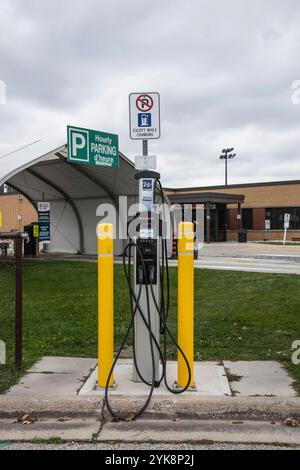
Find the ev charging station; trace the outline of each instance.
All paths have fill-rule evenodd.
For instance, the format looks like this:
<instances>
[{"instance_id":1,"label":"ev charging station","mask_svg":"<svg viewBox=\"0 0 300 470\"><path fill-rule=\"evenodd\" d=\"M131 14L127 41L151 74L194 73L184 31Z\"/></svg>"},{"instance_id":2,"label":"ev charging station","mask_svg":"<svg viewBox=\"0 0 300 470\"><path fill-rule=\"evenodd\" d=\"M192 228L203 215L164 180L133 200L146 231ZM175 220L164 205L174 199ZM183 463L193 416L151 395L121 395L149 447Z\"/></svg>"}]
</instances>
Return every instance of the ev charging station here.
<instances>
[{"instance_id":1,"label":"ev charging station","mask_svg":"<svg viewBox=\"0 0 300 470\"><path fill-rule=\"evenodd\" d=\"M179 237L178 244L178 340L174 338L167 324L169 305L169 279L167 242L162 230L162 222L155 210L157 193L164 204L164 196L159 174L156 170L156 157L148 154L148 139L160 139L160 98L158 93L132 93L129 98L130 112L130 137L134 140L142 140L143 148L142 155L136 157L136 171L135 176L138 186L140 212L135 216L138 220L138 229L131 237L130 222L128 228L128 242L123 254L123 266L128 285L131 309L131 320L118 352L114 359L113 336L113 235L114 227L110 224L99 224L98 229L98 355L98 386L105 389L105 403L112 416L120 418L110 405L109 392L118 386L114 381L114 369L131 330L133 331L133 361L132 378L133 382L142 382L151 388L144 406L134 415L134 419L141 415L148 405L154 390L163 382L169 392L177 394L188 390L195 391L193 366L194 356L194 334L193 330L194 302L194 227L192 222L180 222L178 230ZM167 335L178 349L178 380L169 386L167 378ZM161 337L164 343L161 348Z\"/></svg>"},{"instance_id":2,"label":"ev charging station","mask_svg":"<svg viewBox=\"0 0 300 470\"><path fill-rule=\"evenodd\" d=\"M142 311L147 312L147 302L149 302L150 317L150 321L152 333L158 344L160 340L160 320L156 310L156 305L160 305L160 278L159 274L160 266L160 238L151 225L151 214L155 200L155 189L160 176L158 173L148 170L137 171L135 176L139 183L139 204L146 209L144 220L140 220L140 236L136 240L136 248L134 254L134 272L135 292L137 299L140 294L139 301ZM136 315L134 327L135 329L135 351L136 365L134 365L133 380L137 382L142 381L141 376L148 382L151 382L153 378L153 365L152 361L148 327L145 323L140 315ZM153 351L155 372L155 382L159 383L159 355L156 347ZM147 290L146 285L150 285L154 295L150 295L147 300Z\"/></svg>"}]
</instances>

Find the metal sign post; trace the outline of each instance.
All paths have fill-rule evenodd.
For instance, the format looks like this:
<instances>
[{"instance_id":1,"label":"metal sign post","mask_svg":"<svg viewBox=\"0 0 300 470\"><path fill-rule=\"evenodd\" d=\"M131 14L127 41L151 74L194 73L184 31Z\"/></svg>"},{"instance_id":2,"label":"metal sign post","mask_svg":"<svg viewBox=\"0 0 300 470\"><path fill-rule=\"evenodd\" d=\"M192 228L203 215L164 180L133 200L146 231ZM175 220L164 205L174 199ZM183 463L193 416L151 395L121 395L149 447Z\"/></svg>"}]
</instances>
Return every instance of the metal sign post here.
<instances>
[{"instance_id":1,"label":"metal sign post","mask_svg":"<svg viewBox=\"0 0 300 470\"><path fill-rule=\"evenodd\" d=\"M147 156L148 154L148 142L147 140L143 140L143 156Z\"/></svg>"},{"instance_id":2,"label":"metal sign post","mask_svg":"<svg viewBox=\"0 0 300 470\"><path fill-rule=\"evenodd\" d=\"M284 234L283 245L287 244L286 243L287 231L289 229L290 219L290 215L291 214L287 213L285 214L284 215Z\"/></svg>"},{"instance_id":3,"label":"metal sign post","mask_svg":"<svg viewBox=\"0 0 300 470\"><path fill-rule=\"evenodd\" d=\"M268 232L270 231L271 227L271 221L269 219L265 219L265 233L266 231L265 236L267 241L269 238Z\"/></svg>"}]
</instances>

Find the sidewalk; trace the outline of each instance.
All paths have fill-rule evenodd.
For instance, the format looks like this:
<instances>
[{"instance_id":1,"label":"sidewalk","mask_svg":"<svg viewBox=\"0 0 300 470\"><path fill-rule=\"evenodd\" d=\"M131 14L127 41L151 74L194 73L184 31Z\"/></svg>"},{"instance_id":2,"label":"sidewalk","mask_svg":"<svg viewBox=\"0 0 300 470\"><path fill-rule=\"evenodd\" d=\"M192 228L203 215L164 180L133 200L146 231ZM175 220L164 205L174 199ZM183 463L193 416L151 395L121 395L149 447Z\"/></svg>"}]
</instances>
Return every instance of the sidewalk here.
<instances>
[{"instance_id":1,"label":"sidewalk","mask_svg":"<svg viewBox=\"0 0 300 470\"><path fill-rule=\"evenodd\" d=\"M265 421L219 420L152 420L142 419L132 422L103 422L96 418L70 418L66 417L62 419L40 419L32 424L24 425L8 419L0 421L0 442L46 442L59 444L65 442L88 442L117 443L121 442L134 443L218 443L235 443L270 444L296 446L300 446L300 427L288 427L278 421L269 422Z\"/></svg>"},{"instance_id":2,"label":"sidewalk","mask_svg":"<svg viewBox=\"0 0 300 470\"><path fill-rule=\"evenodd\" d=\"M25 377L5 395L0 395L0 442L45 440L49 442L73 441L86 442L195 442L208 441L213 442L300 445L300 427L298 426L300 418L300 399L289 385L289 376L283 374L279 381L281 385L279 389L274 381L268 382L273 391L278 391L279 396L245 396L244 384L253 384L253 369L262 373L265 369L265 363L227 363L227 365L246 374L234 386L240 386L241 393L235 395L198 395L191 391L181 396L163 393L158 388L142 418L135 421L130 421L130 415L144 403L146 397L143 393L127 395L121 388L117 394L110 393L110 402L115 410L129 417L129 422L114 422L103 407L103 392L78 394L93 376L93 367L96 363L96 359L60 358L47 357L38 362ZM271 376L273 369L274 376L286 372L272 361L268 364ZM284 420L291 417L295 419L287 424L295 424L295 427L286 425ZM258 375L261 390L262 375Z\"/></svg>"}]
</instances>

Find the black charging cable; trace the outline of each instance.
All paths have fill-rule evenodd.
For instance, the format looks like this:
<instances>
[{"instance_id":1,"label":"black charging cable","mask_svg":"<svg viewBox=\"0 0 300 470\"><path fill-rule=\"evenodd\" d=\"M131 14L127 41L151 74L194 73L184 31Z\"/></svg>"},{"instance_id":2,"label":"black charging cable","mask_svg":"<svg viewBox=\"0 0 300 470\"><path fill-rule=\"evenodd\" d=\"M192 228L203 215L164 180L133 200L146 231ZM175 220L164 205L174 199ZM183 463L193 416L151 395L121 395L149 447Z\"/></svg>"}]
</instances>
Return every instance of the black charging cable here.
<instances>
[{"instance_id":1,"label":"black charging cable","mask_svg":"<svg viewBox=\"0 0 300 470\"><path fill-rule=\"evenodd\" d=\"M141 251L136 245L135 243L131 242L124 250L126 255L126 253L129 248L128 263L128 267L127 269L123 259L123 263L125 275L127 283L129 290L130 303L131 309L131 315L135 316L136 312L133 306L134 303L147 329L149 330L148 322L140 306L139 301L136 297L134 288L131 281L131 248L133 247L138 248L139 255L142 257ZM142 375L139 370L136 358L135 345L135 326L134 321L132 325L133 337L133 357L136 371L138 375L142 382L151 387L151 383L147 382ZM151 328L151 335L152 339L160 357L161 363L163 360L163 356L159 345L156 338L153 333ZM144 275L145 264L142 258L143 265L139 268L143 268L138 272L139 276L140 285L139 292L140 292L143 279ZM161 383L163 379L163 374L161 377L154 385L158 387Z\"/></svg>"},{"instance_id":2,"label":"black charging cable","mask_svg":"<svg viewBox=\"0 0 300 470\"><path fill-rule=\"evenodd\" d=\"M156 299L153 287L155 267L149 267L149 283L148 281L145 262L140 248L135 242L131 241L127 244L123 252L123 266L129 292L130 302L131 318L125 335L114 360L107 379L105 390L105 397L104 401L110 414L116 419L123 420L129 416L120 414L113 410L109 401L109 385L114 369L129 336L130 331L133 330L133 360L136 371L141 381L150 387L150 391L146 400L142 407L136 412L129 417L133 420L137 419L147 408L151 400L155 387L159 386L163 379L167 389L174 394L181 394L189 388L191 379L191 370L190 365L184 353L168 327L167 323L170 301L170 289L169 272L167 248L167 242L166 238L162 236L162 264L160 268L160 274L161 301L159 306ZM135 331L134 320L138 311L143 321L148 330L149 334L150 349L152 365L152 382L150 383L143 377L139 369L136 358L135 343ZM170 387L167 380L167 337L168 335L183 358L186 364L188 373L188 379L186 385L182 388L176 390ZM157 313L160 319L161 329L163 336L163 353L152 330L151 323L150 301L149 294L149 287ZM132 284L131 266L132 250L134 247L141 260L141 266L137 274L141 283L137 295ZM158 381L155 380L156 374L155 365L154 348L156 348L159 354L162 367L162 374ZM145 279L146 305L147 314L144 313L140 305L140 300L142 289L142 279ZM165 302L164 290L165 278L165 265L166 267L167 301ZM165 199L162 186L159 180L158 180L162 201L165 202ZM128 267L126 263L126 257L128 251Z\"/></svg>"},{"instance_id":3,"label":"black charging cable","mask_svg":"<svg viewBox=\"0 0 300 470\"><path fill-rule=\"evenodd\" d=\"M124 420L128 416L123 416L114 411L110 405L108 396L109 384L111 377L117 362L124 347L131 329L133 326L136 313L140 309L139 304L142 289L142 285L140 285L134 308L132 310L132 314L130 322L120 347L114 360L107 379L105 390L105 403L111 415L118 420ZM147 326L149 333L150 348L152 365L152 381L149 394L143 406L132 416L131 420L138 418L143 413L150 403L155 386L155 376L156 372L155 369L154 346L153 335L151 325L151 317L149 296L148 283L145 284L146 290L146 298L148 322ZM131 280L128 275L128 271L126 267L126 254L128 249L133 246L138 250L141 257L144 277L146 278L146 270L145 263L139 248L135 243L131 242L124 248L123 259L123 264L128 285L130 292L130 296L132 296L132 289ZM135 354L134 357L135 366L137 366ZM128 264L131 264L131 259L129 257ZM132 298L130 302L133 307ZM139 372L138 373L141 379L142 378Z\"/></svg>"}]
</instances>

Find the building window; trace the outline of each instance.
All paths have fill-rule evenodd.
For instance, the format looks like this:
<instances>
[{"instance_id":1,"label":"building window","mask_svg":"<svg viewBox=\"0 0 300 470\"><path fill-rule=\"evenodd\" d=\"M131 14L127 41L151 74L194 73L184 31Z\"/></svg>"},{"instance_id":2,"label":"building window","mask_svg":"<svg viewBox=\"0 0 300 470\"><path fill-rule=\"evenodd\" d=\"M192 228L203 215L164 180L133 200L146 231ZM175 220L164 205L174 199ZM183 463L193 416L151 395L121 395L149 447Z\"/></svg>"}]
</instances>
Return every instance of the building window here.
<instances>
[{"instance_id":1,"label":"building window","mask_svg":"<svg viewBox=\"0 0 300 470\"><path fill-rule=\"evenodd\" d=\"M254 229L253 228L253 210L251 209L243 209L242 212L242 223L243 229L250 230Z\"/></svg>"},{"instance_id":2,"label":"building window","mask_svg":"<svg viewBox=\"0 0 300 470\"><path fill-rule=\"evenodd\" d=\"M289 207L287 208L266 208L266 219L271 221L271 230L284 230L284 214L290 214L290 223L289 230L300 230L300 207Z\"/></svg>"}]
</instances>

